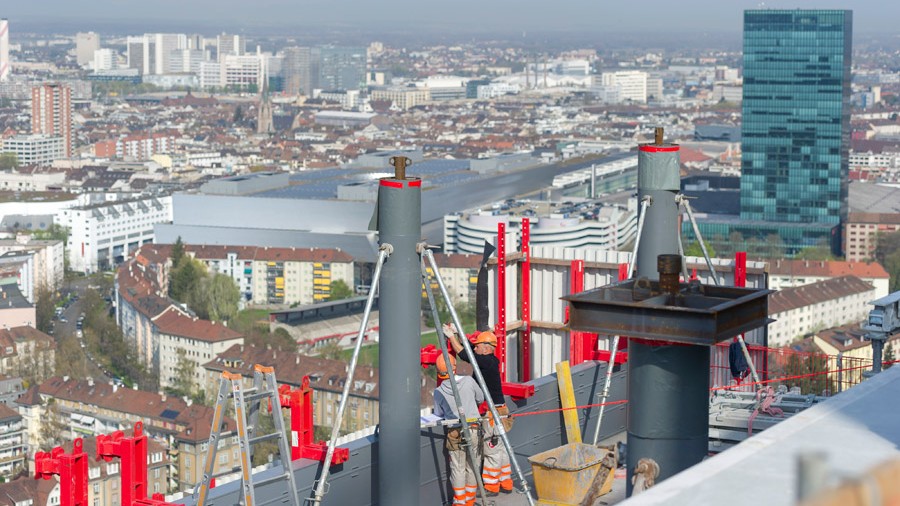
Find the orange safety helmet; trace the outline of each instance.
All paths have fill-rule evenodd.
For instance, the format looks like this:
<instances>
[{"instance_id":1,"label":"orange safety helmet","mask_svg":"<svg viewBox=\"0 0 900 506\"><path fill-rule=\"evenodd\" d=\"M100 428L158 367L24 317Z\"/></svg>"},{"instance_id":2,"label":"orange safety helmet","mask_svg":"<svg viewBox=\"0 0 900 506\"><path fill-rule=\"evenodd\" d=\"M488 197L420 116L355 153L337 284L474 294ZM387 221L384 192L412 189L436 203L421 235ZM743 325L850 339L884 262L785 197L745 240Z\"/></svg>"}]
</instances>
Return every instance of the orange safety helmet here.
<instances>
[{"instance_id":1,"label":"orange safety helmet","mask_svg":"<svg viewBox=\"0 0 900 506\"><path fill-rule=\"evenodd\" d=\"M480 344L485 343L490 345L496 347L498 341L496 336L493 332L489 331L484 331L480 333L475 337L474 344Z\"/></svg>"},{"instance_id":2,"label":"orange safety helmet","mask_svg":"<svg viewBox=\"0 0 900 506\"><path fill-rule=\"evenodd\" d=\"M443 353L438 356L436 361L437 377L443 379L448 379L450 376L444 357ZM456 360L453 355L449 355L450 359L450 363L454 373L456 369Z\"/></svg>"}]
</instances>

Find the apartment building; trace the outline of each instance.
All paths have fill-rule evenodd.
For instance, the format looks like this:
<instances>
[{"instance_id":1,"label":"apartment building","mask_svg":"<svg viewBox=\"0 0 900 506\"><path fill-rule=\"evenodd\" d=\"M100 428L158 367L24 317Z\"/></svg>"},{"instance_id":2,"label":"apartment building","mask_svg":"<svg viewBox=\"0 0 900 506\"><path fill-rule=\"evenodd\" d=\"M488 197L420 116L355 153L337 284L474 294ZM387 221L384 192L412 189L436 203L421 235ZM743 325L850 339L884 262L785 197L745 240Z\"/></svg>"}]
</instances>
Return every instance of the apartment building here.
<instances>
[{"instance_id":1,"label":"apartment building","mask_svg":"<svg viewBox=\"0 0 900 506\"><path fill-rule=\"evenodd\" d=\"M23 377L39 382L51 376L55 370L56 342L52 337L30 326L20 326L0 329L0 375Z\"/></svg>"},{"instance_id":2,"label":"apartment building","mask_svg":"<svg viewBox=\"0 0 900 506\"><path fill-rule=\"evenodd\" d=\"M770 295L769 300L769 314L775 321L769 324L768 331L769 346L775 347L785 346L807 334L824 329L861 321L866 318L870 309L869 302L876 299L874 286L854 276L843 276L797 287L783 289Z\"/></svg>"},{"instance_id":3,"label":"apartment building","mask_svg":"<svg viewBox=\"0 0 900 506\"><path fill-rule=\"evenodd\" d=\"M0 403L0 477L7 480L20 470L27 469L26 459L28 459L26 433L22 416L10 407Z\"/></svg>"},{"instance_id":4,"label":"apartment building","mask_svg":"<svg viewBox=\"0 0 900 506\"><path fill-rule=\"evenodd\" d=\"M65 251L64 242L60 240L34 240L30 234L18 234L15 239L0 239L0 256L12 252L29 253L33 258L34 276L35 289L42 286L48 289L54 291L60 287L64 279Z\"/></svg>"},{"instance_id":5,"label":"apartment building","mask_svg":"<svg viewBox=\"0 0 900 506\"><path fill-rule=\"evenodd\" d=\"M458 302L469 302L474 303L478 271L483 255L469 254L455 254L435 253L434 257L443 281L449 294ZM431 287L435 296L439 297L439 288L434 280ZM426 268L430 276L434 273L430 266Z\"/></svg>"},{"instance_id":6,"label":"apartment building","mask_svg":"<svg viewBox=\"0 0 900 506\"><path fill-rule=\"evenodd\" d=\"M181 398L87 380L78 380L65 377L53 377L37 386L38 398L30 397L30 403L19 401L21 405L38 402L42 420L52 416L66 428L64 435L68 439L109 433L119 430L129 430L137 420L143 422L144 432L153 439L163 444L168 456L163 474L168 480L159 491L183 490L196 484L195 477L202 473L203 460L208 446L214 408L194 404ZM238 446L235 420L225 417L225 428L219 441L219 459L216 464L216 472L230 471L240 466L237 456Z\"/></svg>"},{"instance_id":7,"label":"apartment building","mask_svg":"<svg viewBox=\"0 0 900 506\"><path fill-rule=\"evenodd\" d=\"M72 90L67 84L50 83L32 87L32 133L62 138L65 158L71 158L73 154L73 138L72 133L73 123L72 114L73 108L71 98Z\"/></svg>"},{"instance_id":8,"label":"apartment building","mask_svg":"<svg viewBox=\"0 0 900 506\"><path fill-rule=\"evenodd\" d=\"M65 138L60 136L41 134L37 134L12 136L2 140L2 151L15 153L18 163L25 165L49 165L55 160L66 158L66 149Z\"/></svg>"},{"instance_id":9,"label":"apartment building","mask_svg":"<svg viewBox=\"0 0 900 506\"><path fill-rule=\"evenodd\" d=\"M325 301L331 296L331 282L342 279L350 288L354 286L354 259L348 253L335 249L287 248L264 248L257 248L251 266L252 303L257 304L309 304Z\"/></svg>"},{"instance_id":10,"label":"apartment building","mask_svg":"<svg viewBox=\"0 0 900 506\"><path fill-rule=\"evenodd\" d=\"M431 101L431 91L427 88L387 88L383 89L375 89L370 92L370 101L385 101L392 102L394 106L402 110L407 110L417 106L425 104Z\"/></svg>"},{"instance_id":11,"label":"apartment building","mask_svg":"<svg viewBox=\"0 0 900 506\"><path fill-rule=\"evenodd\" d=\"M243 344L243 335L229 328L220 322L212 322L192 316L175 306L170 306L153 319L158 350L158 370L160 388L176 386L178 374L186 369L194 371L194 385L203 385L202 365L236 344Z\"/></svg>"},{"instance_id":12,"label":"apartment building","mask_svg":"<svg viewBox=\"0 0 900 506\"><path fill-rule=\"evenodd\" d=\"M768 263L769 281L769 288L775 290L801 286L845 276L854 276L875 286L875 298L880 298L889 294L890 276L881 264L874 262L850 261L824 261L777 259Z\"/></svg>"},{"instance_id":13,"label":"apartment building","mask_svg":"<svg viewBox=\"0 0 900 506\"><path fill-rule=\"evenodd\" d=\"M347 367L346 362L246 345L235 345L203 365L205 377L204 386L208 395L214 395L218 388L219 380L223 371L243 375L246 385L252 384L254 364L274 367L279 385L288 385L292 388L300 388L304 376L309 376L314 399L313 420L315 425L331 427L337 412L337 407L346 381ZM342 432L351 432L378 423L378 368L360 365L355 371L341 428ZM433 404L432 392L436 385L433 379L423 375L420 382L422 407Z\"/></svg>"}]
</instances>

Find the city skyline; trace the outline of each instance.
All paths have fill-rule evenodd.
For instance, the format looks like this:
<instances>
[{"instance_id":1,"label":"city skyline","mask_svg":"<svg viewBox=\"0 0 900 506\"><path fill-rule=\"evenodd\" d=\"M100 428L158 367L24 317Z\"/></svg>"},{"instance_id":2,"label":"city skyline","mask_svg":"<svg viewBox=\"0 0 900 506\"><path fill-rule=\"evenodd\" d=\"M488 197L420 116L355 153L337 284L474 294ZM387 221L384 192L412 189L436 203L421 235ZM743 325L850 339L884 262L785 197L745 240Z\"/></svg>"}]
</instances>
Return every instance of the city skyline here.
<instances>
[{"instance_id":1,"label":"city skyline","mask_svg":"<svg viewBox=\"0 0 900 506\"><path fill-rule=\"evenodd\" d=\"M743 10L762 7L778 9L782 8L853 9L856 33L892 31L891 19L900 14L900 5L864 0L850 3L837 0L778 2L761 3L747 0L717 4L695 0L674 3L655 0L639 3L603 4L581 0L568 0L550 10L536 0L517 2L512 10L510 2L500 1L487 3L465 0L455 3L452 10L422 9L421 5L404 0L388 0L374 4L350 1L341 6L317 0L298 3L285 0L260 0L252 5L234 0L216 2L197 0L188 3L165 0L148 4L114 0L85 0L76 4L62 0L48 0L39 3L19 2L6 6L1 16L28 24L49 23L84 24L86 28L118 22L132 24L136 21L180 25L195 23L199 26L248 27L272 26L282 29L289 27L365 27L414 36L417 28L444 28L462 33L485 31L501 33L534 30L545 32L562 31L596 31L600 33L644 32L685 33L701 30L707 32L740 32Z\"/></svg>"}]
</instances>

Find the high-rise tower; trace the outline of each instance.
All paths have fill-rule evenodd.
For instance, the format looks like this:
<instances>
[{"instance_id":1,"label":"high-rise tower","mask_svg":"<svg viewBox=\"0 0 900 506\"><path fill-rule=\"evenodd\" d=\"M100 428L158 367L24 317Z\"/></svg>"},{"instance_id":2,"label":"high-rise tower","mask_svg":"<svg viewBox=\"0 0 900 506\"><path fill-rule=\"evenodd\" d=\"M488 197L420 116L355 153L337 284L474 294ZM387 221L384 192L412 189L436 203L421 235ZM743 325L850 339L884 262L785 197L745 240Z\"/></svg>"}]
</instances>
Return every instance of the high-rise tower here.
<instances>
[{"instance_id":1,"label":"high-rise tower","mask_svg":"<svg viewBox=\"0 0 900 506\"><path fill-rule=\"evenodd\" d=\"M0 20L0 81L5 81L8 79L11 67L9 53L9 22L5 17Z\"/></svg>"},{"instance_id":2,"label":"high-rise tower","mask_svg":"<svg viewBox=\"0 0 900 506\"><path fill-rule=\"evenodd\" d=\"M744 16L744 64L742 138L741 220L786 223L798 231L804 228L802 224L837 226L846 218L847 211L852 19L852 10L747 10Z\"/></svg>"},{"instance_id":3,"label":"high-rise tower","mask_svg":"<svg viewBox=\"0 0 900 506\"><path fill-rule=\"evenodd\" d=\"M52 83L32 87L32 133L64 138L65 156L71 158L73 153L72 144L72 112L71 89L65 84Z\"/></svg>"}]
</instances>

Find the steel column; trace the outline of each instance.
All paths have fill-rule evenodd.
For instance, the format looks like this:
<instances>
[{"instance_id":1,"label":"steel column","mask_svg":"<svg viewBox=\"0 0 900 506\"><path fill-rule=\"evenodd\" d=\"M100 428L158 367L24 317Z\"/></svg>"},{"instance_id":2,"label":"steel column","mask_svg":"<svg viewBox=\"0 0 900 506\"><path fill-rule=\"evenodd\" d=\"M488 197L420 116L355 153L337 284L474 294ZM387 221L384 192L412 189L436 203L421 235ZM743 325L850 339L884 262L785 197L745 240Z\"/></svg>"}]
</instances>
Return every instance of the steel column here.
<instances>
[{"instance_id":1,"label":"steel column","mask_svg":"<svg viewBox=\"0 0 900 506\"><path fill-rule=\"evenodd\" d=\"M507 265L506 258L506 230L504 222L498 224L498 249L497 256L498 260L497 289L498 298L497 319L495 327L495 333L498 339L498 343L494 354L499 358L501 381L507 381L506 368L506 343L507 339L506 332L506 269Z\"/></svg>"},{"instance_id":2,"label":"steel column","mask_svg":"<svg viewBox=\"0 0 900 506\"><path fill-rule=\"evenodd\" d=\"M584 361L584 333L579 331L571 330L569 334L569 361L571 365L577 365ZM573 294L581 293L584 289L584 260L572 260L569 271L570 281L570 293Z\"/></svg>"},{"instance_id":3,"label":"steel column","mask_svg":"<svg viewBox=\"0 0 900 506\"><path fill-rule=\"evenodd\" d=\"M706 346L689 346L631 338L628 344L627 466L627 494L633 493L632 476L640 458L651 458L660 466L658 482L702 461L708 450L708 400L710 349ZM680 190L679 146L662 144L662 131L658 129L656 144L639 146L638 191L639 202L649 196L650 205L643 208L646 215L636 262L636 278L646 277L658 281L657 257L662 254L678 254L678 210L676 196Z\"/></svg>"},{"instance_id":4,"label":"steel column","mask_svg":"<svg viewBox=\"0 0 900 506\"><path fill-rule=\"evenodd\" d=\"M523 260L521 264L521 314L523 322L523 329L521 335L521 350L520 354L521 359L520 376L519 380L523 382L530 381L532 368L530 354L530 341L531 331L530 308L530 270L531 266L530 257L530 218L523 218L521 226L522 228L522 246Z\"/></svg>"},{"instance_id":5,"label":"steel column","mask_svg":"<svg viewBox=\"0 0 900 506\"><path fill-rule=\"evenodd\" d=\"M410 161L404 157L395 157L390 160L395 168L395 177L382 178L378 189L377 226L381 245L390 244L394 249L383 268L379 306L381 313L379 353L380 389L378 441L378 503L382 505L412 506L420 503L418 482L420 471L419 437L421 377L419 362L422 282L417 246L421 239L421 179L405 177L405 169Z\"/></svg>"}]
</instances>

